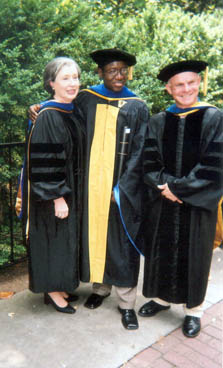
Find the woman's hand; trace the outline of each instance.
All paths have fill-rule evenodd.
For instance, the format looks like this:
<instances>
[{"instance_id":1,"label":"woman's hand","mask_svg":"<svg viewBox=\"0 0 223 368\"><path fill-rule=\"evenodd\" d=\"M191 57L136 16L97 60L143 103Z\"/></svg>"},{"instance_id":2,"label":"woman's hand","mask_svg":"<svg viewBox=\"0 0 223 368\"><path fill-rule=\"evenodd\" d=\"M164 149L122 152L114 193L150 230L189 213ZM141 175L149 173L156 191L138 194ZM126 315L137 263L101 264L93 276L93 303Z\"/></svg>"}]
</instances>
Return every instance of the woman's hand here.
<instances>
[{"instance_id":1,"label":"woman's hand","mask_svg":"<svg viewBox=\"0 0 223 368\"><path fill-rule=\"evenodd\" d=\"M59 198L54 200L55 214L55 216L61 219L68 217L69 211L69 209L66 202L63 197L61 197Z\"/></svg>"}]
</instances>

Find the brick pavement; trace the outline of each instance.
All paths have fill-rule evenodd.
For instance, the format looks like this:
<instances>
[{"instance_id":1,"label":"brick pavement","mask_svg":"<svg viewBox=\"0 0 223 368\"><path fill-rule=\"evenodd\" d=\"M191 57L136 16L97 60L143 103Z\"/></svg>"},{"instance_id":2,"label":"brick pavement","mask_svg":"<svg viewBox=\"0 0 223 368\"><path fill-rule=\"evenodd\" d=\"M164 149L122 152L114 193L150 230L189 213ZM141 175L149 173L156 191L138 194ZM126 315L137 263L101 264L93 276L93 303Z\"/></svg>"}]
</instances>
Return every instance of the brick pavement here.
<instances>
[{"instance_id":1,"label":"brick pavement","mask_svg":"<svg viewBox=\"0 0 223 368\"><path fill-rule=\"evenodd\" d=\"M223 340L222 336L223 308L223 300L205 310L204 314L201 321L202 325L201 333L195 338L188 338L184 336L180 328L175 330L155 343L136 355L127 362L123 364L120 368L222 368L222 347Z\"/></svg>"}]
</instances>

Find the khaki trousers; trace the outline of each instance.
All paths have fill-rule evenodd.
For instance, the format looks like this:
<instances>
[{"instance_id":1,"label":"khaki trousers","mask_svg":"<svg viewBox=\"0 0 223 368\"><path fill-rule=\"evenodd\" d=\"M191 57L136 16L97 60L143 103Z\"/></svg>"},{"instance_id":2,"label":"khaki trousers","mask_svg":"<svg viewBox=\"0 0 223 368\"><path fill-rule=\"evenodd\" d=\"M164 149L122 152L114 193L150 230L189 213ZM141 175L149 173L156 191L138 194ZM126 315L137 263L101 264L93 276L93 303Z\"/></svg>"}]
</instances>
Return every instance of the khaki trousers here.
<instances>
[{"instance_id":1,"label":"khaki trousers","mask_svg":"<svg viewBox=\"0 0 223 368\"><path fill-rule=\"evenodd\" d=\"M134 309L136 300L137 286L135 287L130 288L124 287L120 287L114 286L118 299L118 306L122 309ZM96 283L93 283L92 292L102 296L104 296L110 293L112 288L112 285Z\"/></svg>"},{"instance_id":2,"label":"khaki trousers","mask_svg":"<svg viewBox=\"0 0 223 368\"><path fill-rule=\"evenodd\" d=\"M192 316L196 317L201 318L203 314L203 310L202 306L203 304L200 305L193 308L187 308L185 304L183 304L183 307L185 315ZM153 300L157 303L164 306L170 306L171 304L159 298L154 298Z\"/></svg>"}]
</instances>

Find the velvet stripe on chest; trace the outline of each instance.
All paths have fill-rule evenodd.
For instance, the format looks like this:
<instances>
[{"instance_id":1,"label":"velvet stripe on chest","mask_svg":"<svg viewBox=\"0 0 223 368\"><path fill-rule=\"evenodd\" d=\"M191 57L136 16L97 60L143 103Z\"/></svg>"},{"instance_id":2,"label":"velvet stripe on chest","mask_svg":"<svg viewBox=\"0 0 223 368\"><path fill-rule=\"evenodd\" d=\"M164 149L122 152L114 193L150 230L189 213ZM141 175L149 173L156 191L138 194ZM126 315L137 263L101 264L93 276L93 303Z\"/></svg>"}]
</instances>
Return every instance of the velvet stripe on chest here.
<instances>
[{"instance_id":1,"label":"velvet stripe on chest","mask_svg":"<svg viewBox=\"0 0 223 368\"><path fill-rule=\"evenodd\" d=\"M180 139L183 139L182 145L182 152L176 152L176 143L179 139L180 124L182 123L179 117L172 115L174 114L167 113L165 127L163 137L163 151L164 161L166 169L170 174L175 175L176 173L176 167L177 155L182 155L181 160L182 158L181 172L180 176L186 176L196 164L199 160L200 139L201 131L201 125L203 117L204 109L197 112L186 117L184 129L184 133Z\"/></svg>"},{"instance_id":2,"label":"velvet stripe on chest","mask_svg":"<svg viewBox=\"0 0 223 368\"><path fill-rule=\"evenodd\" d=\"M203 116L206 110L200 110L194 113L187 116L185 125L184 134L183 150L182 157L182 169L181 176L187 176L190 172L200 160L200 143L201 131Z\"/></svg>"},{"instance_id":3,"label":"velvet stripe on chest","mask_svg":"<svg viewBox=\"0 0 223 368\"><path fill-rule=\"evenodd\" d=\"M164 130L162 143L163 155L164 165L167 172L172 175L175 175L176 169L176 146L178 131L178 126L179 118L174 115L167 112L166 117L166 121Z\"/></svg>"}]
</instances>

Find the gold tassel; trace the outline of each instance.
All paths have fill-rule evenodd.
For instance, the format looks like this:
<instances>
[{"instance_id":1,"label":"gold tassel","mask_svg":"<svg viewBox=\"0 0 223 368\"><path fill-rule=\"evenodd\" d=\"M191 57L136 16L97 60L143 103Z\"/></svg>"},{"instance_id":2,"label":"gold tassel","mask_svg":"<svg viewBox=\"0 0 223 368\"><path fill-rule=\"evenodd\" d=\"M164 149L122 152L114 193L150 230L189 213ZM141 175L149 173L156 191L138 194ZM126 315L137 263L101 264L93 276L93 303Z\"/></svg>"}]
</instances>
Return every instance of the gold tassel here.
<instances>
[{"instance_id":1,"label":"gold tassel","mask_svg":"<svg viewBox=\"0 0 223 368\"><path fill-rule=\"evenodd\" d=\"M205 70L204 78L203 83L203 95L206 96L207 94L208 77L208 65Z\"/></svg>"},{"instance_id":2,"label":"gold tassel","mask_svg":"<svg viewBox=\"0 0 223 368\"><path fill-rule=\"evenodd\" d=\"M129 66L128 75L128 80L132 80L133 78L133 66L131 66L130 68Z\"/></svg>"}]
</instances>

